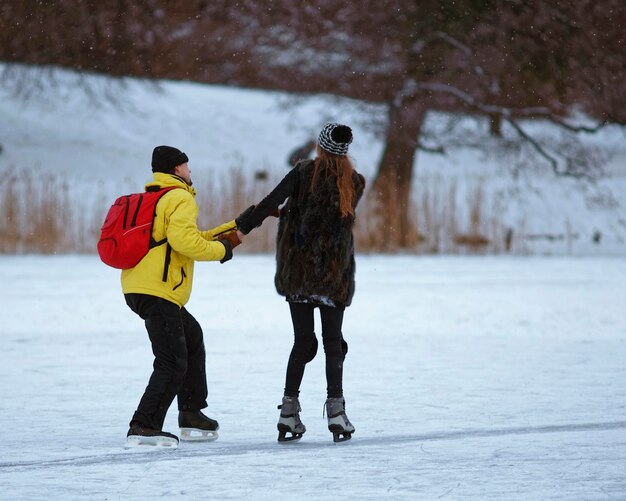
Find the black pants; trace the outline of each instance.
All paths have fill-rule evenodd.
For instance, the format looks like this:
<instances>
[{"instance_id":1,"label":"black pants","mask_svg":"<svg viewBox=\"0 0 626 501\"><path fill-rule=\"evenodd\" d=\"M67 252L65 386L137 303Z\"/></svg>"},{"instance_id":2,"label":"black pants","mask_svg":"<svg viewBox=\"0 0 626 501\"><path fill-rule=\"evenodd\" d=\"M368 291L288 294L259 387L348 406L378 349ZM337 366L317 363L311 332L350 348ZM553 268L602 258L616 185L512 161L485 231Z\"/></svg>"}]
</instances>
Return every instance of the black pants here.
<instances>
[{"instance_id":1,"label":"black pants","mask_svg":"<svg viewBox=\"0 0 626 501\"><path fill-rule=\"evenodd\" d=\"M314 331L314 311L317 306L311 304L297 303L289 303L294 330L294 343L288 362L285 387L285 395L297 397L304 373L305 365L314 358L317 347L317 342ZM319 306L322 325L322 337L326 363L327 397L343 397L342 381L343 363L347 349L347 344L343 341L342 328L344 309L324 306Z\"/></svg>"},{"instance_id":2,"label":"black pants","mask_svg":"<svg viewBox=\"0 0 626 501\"><path fill-rule=\"evenodd\" d=\"M126 294L125 298L129 307L144 320L151 343L154 356L153 372L135 413L130 422L161 431L167 411L176 396L179 410L199 410L206 407L207 390L203 333L199 324L189 312L173 303L158 297L141 294Z\"/></svg>"}]
</instances>

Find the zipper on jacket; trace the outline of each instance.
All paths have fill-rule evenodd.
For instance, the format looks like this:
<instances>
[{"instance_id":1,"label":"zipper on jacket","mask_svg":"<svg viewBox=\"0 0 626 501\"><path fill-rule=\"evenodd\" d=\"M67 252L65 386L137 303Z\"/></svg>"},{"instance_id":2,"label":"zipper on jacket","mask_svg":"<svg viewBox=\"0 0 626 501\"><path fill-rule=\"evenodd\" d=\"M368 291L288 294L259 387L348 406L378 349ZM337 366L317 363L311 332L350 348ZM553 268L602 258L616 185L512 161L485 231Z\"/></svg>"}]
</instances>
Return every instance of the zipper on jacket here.
<instances>
[{"instance_id":1,"label":"zipper on jacket","mask_svg":"<svg viewBox=\"0 0 626 501\"><path fill-rule=\"evenodd\" d=\"M168 242L167 246L164 264L164 270L163 274L162 279L163 282L167 282L169 267L171 261L171 257L172 249L169 243Z\"/></svg>"},{"instance_id":2,"label":"zipper on jacket","mask_svg":"<svg viewBox=\"0 0 626 501\"><path fill-rule=\"evenodd\" d=\"M173 289L174 290L175 290L183 284L184 280L186 277L186 275L183 267L181 267L181 279L180 283L176 285Z\"/></svg>"},{"instance_id":3,"label":"zipper on jacket","mask_svg":"<svg viewBox=\"0 0 626 501\"><path fill-rule=\"evenodd\" d=\"M213 239L216 239L217 237L229 232L236 231L237 229L236 225L235 227L227 229L224 230L218 233L216 233L213 235Z\"/></svg>"}]
</instances>

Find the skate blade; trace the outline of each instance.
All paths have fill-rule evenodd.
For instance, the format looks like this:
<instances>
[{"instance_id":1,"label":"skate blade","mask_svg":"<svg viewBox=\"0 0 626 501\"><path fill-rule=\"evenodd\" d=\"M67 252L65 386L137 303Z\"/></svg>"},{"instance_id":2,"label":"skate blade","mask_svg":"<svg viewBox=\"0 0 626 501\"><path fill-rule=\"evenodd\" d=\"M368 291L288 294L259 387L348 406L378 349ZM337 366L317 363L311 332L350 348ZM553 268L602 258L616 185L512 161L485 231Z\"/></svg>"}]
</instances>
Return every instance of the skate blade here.
<instances>
[{"instance_id":1,"label":"skate blade","mask_svg":"<svg viewBox=\"0 0 626 501\"><path fill-rule=\"evenodd\" d=\"M333 441L336 443L346 442L346 441L350 440L354 431L349 431L345 430L339 425L334 424L329 426L329 430L333 435Z\"/></svg>"},{"instance_id":2,"label":"skate blade","mask_svg":"<svg viewBox=\"0 0 626 501\"><path fill-rule=\"evenodd\" d=\"M294 433L290 436L286 436L286 433L292 433L290 432L279 432L278 441L280 443L298 442L302 437L304 435L300 433Z\"/></svg>"},{"instance_id":3,"label":"skate blade","mask_svg":"<svg viewBox=\"0 0 626 501\"><path fill-rule=\"evenodd\" d=\"M130 435L127 439L125 446L125 449L137 449L139 448L148 450L149 449L178 449L178 441L169 437L156 437L134 436Z\"/></svg>"},{"instance_id":4,"label":"skate blade","mask_svg":"<svg viewBox=\"0 0 626 501\"><path fill-rule=\"evenodd\" d=\"M277 426L279 432L278 439L278 443L295 442L299 441L302 437L304 433L294 432L286 425L279 423ZM286 436L289 432L290 436Z\"/></svg>"},{"instance_id":5,"label":"skate blade","mask_svg":"<svg viewBox=\"0 0 626 501\"><path fill-rule=\"evenodd\" d=\"M180 440L187 442L198 442L202 441L206 442L213 441L217 440L218 436L219 436L217 430L203 430L195 428L180 428Z\"/></svg>"},{"instance_id":6,"label":"skate blade","mask_svg":"<svg viewBox=\"0 0 626 501\"><path fill-rule=\"evenodd\" d=\"M334 443L342 443L351 440L352 433L350 432L340 433L342 432L333 432L333 439Z\"/></svg>"}]
</instances>

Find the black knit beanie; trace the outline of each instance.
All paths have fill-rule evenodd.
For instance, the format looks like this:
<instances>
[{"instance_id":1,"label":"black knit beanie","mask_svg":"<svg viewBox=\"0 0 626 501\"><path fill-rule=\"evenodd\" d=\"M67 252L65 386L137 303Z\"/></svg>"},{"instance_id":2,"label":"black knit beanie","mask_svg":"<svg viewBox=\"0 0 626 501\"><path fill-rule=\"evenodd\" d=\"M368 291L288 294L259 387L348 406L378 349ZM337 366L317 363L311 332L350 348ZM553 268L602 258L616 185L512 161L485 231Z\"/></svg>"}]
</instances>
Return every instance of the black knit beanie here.
<instances>
[{"instance_id":1,"label":"black knit beanie","mask_svg":"<svg viewBox=\"0 0 626 501\"><path fill-rule=\"evenodd\" d=\"M177 166L190 161L185 153L174 147L162 145L154 148L152 156L152 172L158 172L169 173Z\"/></svg>"},{"instance_id":2,"label":"black knit beanie","mask_svg":"<svg viewBox=\"0 0 626 501\"><path fill-rule=\"evenodd\" d=\"M336 155L347 155L349 144L353 141L352 130L348 126L336 123L328 123L323 128L318 137L318 142L321 148L326 151Z\"/></svg>"}]
</instances>

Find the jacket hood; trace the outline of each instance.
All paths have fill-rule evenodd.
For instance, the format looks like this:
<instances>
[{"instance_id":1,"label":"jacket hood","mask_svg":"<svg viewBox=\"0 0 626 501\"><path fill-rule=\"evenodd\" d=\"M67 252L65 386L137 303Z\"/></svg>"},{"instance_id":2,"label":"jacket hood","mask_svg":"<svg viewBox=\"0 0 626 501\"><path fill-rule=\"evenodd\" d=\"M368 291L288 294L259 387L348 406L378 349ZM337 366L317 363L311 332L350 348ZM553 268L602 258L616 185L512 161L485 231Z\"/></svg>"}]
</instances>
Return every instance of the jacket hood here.
<instances>
[{"instance_id":1,"label":"jacket hood","mask_svg":"<svg viewBox=\"0 0 626 501\"><path fill-rule=\"evenodd\" d=\"M195 197L196 193L195 189L187 184L184 180L176 175L158 172L153 173L153 181L146 184L145 189L147 190L152 187L158 187L162 188L176 186L174 187L182 188L189 192Z\"/></svg>"}]
</instances>

